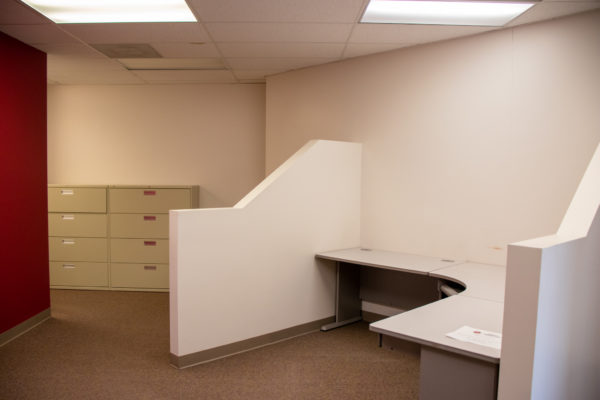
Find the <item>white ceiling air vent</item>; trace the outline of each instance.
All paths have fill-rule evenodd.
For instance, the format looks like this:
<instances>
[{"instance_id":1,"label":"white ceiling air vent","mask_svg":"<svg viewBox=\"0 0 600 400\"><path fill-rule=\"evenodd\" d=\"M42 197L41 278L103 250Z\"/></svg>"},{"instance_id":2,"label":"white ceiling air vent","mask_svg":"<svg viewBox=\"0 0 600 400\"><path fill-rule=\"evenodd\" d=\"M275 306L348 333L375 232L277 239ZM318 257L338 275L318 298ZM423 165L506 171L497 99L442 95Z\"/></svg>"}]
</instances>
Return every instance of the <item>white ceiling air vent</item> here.
<instances>
[{"instance_id":1,"label":"white ceiling air vent","mask_svg":"<svg viewBox=\"0 0 600 400\"><path fill-rule=\"evenodd\" d=\"M225 70L226 68L221 59L217 58L133 58L121 58L117 60L128 69L131 70Z\"/></svg>"},{"instance_id":2,"label":"white ceiling air vent","mask_svg":"<svg viewBox=\"0 0 600 400\"><path fill-rule=\"evenodd\" d=\"M148 44L140 43L134 43L130 44L94 44L91 46L100 52L110 58L160 58L162 57L153 47Z\"/></svg>"},{"instance_id":3,"label":"white ceiling air vent","mask_svg":"<svg viewBox=\"0 0 600 400\"><path fill-rule=\"evenodd\" d=\"M108 57L117 60L126 68L133 71L144 71L149 70L162 71L185 70L225 70L227 69L220 58L163 58L153 47L148 44L93 44L94 48Z\"/></svg>"}]
</instances>

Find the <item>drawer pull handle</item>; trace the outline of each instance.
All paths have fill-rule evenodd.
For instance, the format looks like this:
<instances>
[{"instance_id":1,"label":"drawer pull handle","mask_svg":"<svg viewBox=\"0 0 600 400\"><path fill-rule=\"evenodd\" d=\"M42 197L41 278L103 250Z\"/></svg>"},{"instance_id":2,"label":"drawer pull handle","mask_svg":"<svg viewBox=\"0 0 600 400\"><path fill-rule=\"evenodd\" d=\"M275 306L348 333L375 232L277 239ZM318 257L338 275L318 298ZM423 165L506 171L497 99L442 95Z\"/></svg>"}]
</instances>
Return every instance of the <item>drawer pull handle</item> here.
<instances>
[{"instance_id":1,"label":"drawer pull handle","mask_svg":"<svg viewBox=\"0 0 600 400\"><path fill-rule=\"evenodd\" d=\"M67 245L73 245L75 244L75 240L71 239L63 239L62 242L62 244Z\"/></svg>"},{"instance_id":2,"label":"drawer pull handle","mask_svg":"<svg viewBox=\"0 0 600 400\"><path fill-rule=\"evenodd\" d=\"M60 189L60 194L63 195L74 195L74 190L70 189L62 189L61 191Z\"/></svg>"},{"instance_id":3,"label":"drawer pull handle","mask_svg":"<svg viewBox=\"0 0 600 400\"><path fill-rule=\"evenodd\" d=\"M75 218L75 216L73 215L63 215L61 216L62 220L74 220Z\"/></svg>"},{"instance_id":4,"label":"drawer pull handle","mask_svg":"<svg viewBox=\"0 0 600 400\"><path fill-rule=\"evenodd\" d=\"M144 270L153 270L153 271L157 270L157 267L154 265L145 265L144 268Z\"/></svg>"},{"instance_id":5,"label":"drawer pull handle","mask_svg":"<svg viewBox=\"0 0 600 400\"><path fill-rule=\"evenodd\" d=\"M154 190L144 190L143 195L146 196L152 196L156 195L156 191Z\"/></svg>"},{"instance_id":6,"label":"drawer pull handle","mask_svg":"<svg viewBox=\"0 0 600 400\"><path fill-rule=\"evenodd\" d=\"M75 265L73 264L64 264L62 265L64 269L75 269Z\"/></svg>"},{"instance_id":7,"label":"drawer pull handle","mask_svg":"<svg viewBox=\"0 0 600 400\"><path fill-rule=\"evenodd\" d=\"M144 246L156 246L156 241L144 241Z\"/></svg>"},{"instance_id":8,"label":"drawer pull handle","mask_svg":"<svg viewBox=\"0 0 600 400\"><path fill-rule=\"evenodd\" d=\"M144 216L143 219L145 221L156 221L156 216Z\"/></svg>"}]
</instances>

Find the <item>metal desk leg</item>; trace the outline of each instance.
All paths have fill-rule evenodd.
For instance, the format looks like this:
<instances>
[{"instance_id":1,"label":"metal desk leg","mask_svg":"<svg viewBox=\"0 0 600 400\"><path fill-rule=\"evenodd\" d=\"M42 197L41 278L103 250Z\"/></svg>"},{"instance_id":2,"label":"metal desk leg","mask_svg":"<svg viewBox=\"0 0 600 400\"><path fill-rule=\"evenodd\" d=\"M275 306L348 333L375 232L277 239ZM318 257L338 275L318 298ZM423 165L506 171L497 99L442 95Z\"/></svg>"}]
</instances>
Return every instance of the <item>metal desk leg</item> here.
<instances>
[{"instance_id":1,"label":"metal desk leg","mask_svg":"<svg viewBox=\"0 0 600 400\"><path fill-rule=\"evenodd\" d=\"M326 331L356 322L362 319L361 314L360 287L360 266L346 263L336 262L336 321L322 326L320 331Z\"/></svg>"}]
</instances>

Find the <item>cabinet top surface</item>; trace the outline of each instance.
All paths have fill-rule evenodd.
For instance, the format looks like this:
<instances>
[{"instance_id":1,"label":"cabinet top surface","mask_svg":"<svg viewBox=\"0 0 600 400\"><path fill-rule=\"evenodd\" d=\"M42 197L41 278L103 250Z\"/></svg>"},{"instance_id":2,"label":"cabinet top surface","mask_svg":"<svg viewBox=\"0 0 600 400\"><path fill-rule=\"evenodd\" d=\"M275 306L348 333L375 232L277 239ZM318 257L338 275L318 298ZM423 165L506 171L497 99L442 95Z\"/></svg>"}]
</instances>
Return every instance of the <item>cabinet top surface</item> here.
<instances>
[{"instance_id":1,"label":"cabinet top surface","mask_svg":"<svg viewBox=\"0 0 600 400\"><path fill-rule=\"evenodd\" d=\"M163 188L172 189L170 188L181 189L188 189L194 187L198 187L198 185L127 185L123 184L115 185L102 185L80 184L48 184L48 188L75 188L79 187L86 188L122 188L127 189L150 188L154 188L158 189Z\"/></svg>"},{"instance_id":2,"label":"cabinet top surface","mask_svg":"<svg viewBox=\"0 0 600 400\"><path fill-rule=\"evenodd\" d=\"M99 185L83 184L77 185L79 184L47 184L48 188L105 188L103 189L108 188L108 185Z\"/></svg>"}]
</instances>

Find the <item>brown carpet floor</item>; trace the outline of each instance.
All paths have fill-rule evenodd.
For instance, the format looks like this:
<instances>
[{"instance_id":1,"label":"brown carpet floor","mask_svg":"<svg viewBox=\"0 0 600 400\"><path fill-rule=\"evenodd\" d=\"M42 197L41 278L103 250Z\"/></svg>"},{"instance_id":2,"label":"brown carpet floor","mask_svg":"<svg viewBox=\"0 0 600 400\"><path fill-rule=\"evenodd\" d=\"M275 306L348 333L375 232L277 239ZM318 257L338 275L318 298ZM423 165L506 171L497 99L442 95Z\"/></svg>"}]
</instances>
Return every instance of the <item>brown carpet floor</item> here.
<instances>
[{"instance_id":1,"label":"brown carpet floor","mask_svg":"<svg viewBox=\"0 0 600 400\"><path fill-rule=\"evenodd\" d=\"M178 370L169 365L168 293L160 293L51 290L52 318L25 334L0 348L0 400L25 399L322 399L418 399L419 356L413 351L392 351L378 347L377 335L368 331L367 323L359 323L327 332L317 332L205 364Z\"/></svg>"}]
</instances>

